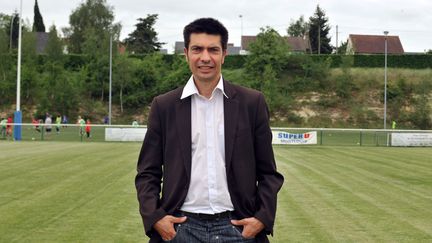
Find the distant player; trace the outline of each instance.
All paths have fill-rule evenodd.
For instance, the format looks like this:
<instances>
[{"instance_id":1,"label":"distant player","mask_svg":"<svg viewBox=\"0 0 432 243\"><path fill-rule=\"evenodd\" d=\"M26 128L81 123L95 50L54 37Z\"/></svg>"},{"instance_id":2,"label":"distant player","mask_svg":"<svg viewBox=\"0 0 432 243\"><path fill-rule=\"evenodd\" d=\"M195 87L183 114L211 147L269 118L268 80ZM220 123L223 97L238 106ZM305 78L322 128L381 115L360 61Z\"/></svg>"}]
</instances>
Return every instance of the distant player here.
<instances>
[{"instance_id":1,"label":"distant player","mask_svg":"<svg viewBox=\"0 0 432 243\"><path fill-rule=\"evenodd\" d=\"M2 118L0 121L1 131L1 137L3 138L7 137L6 136L7 119L6 118Z\"/></svg>"},{"instance_id":2,"label":"distant player","mask_svg":"<svg viewBox=\"0 0 432 243\"><path fill-rule=\"evenodd\" d=\"M32 123L34 127L34 128L37 132L41 132L40 128L39 127L39 122L36 118L32 117Z\"/></svg>"},{"instance_id":3,"label":"distant player","mask_svg":"<svg viewBox=\"0 0 432 243\"><path fill-rule=\"evenodd\" d=\"M62 120L60 115L57 115L55 123L56 123L56 131L58 135L60 132L60 128Z\"/></svg>"},{"instance_id":4,"label":"distant player","mask_svg":"<svg viewBox=\"0 0 432 243\"><path fill-rule=\"evenodd\" d=\"M46 117L45 122L45 129L48 136L51 133L52 129L52 120L51 115L48 114Z\"/></svg>"},{"instance_id":5,"label":"distant player","mask_svg":"<svg viewBox=\"0 0 432 243\"><path fill-rule=\"evenodd\" d=\"M79 125L79 135L82 136L84 135L84 131L85 121L81 116L78 116L77 124Z\"/></svg>"},{"instance_id":6,"label":"distant player","mask_svg":"<svg viewBox=\"0 0 432 243\"><path fill-rule=\"evenodd\" d=\"M62 124L67 124L68 123L68 119L66 115L63 115L62 120ZM62 126L65 128L68 126L64 125Z\"/></svg>"},{"instance_id":7,"label":"distant player","mask_svg":"<svg viewBox=\"0 0 432 243\"><path fill-rule=\"evenodd\" d=\"M91 124L90 119L87 119L85 127L85 131L86 131L87 138L90 138L91 136Z\"/></svg>"},{"instance_id":8,"label":"distant player","mask_svg":"<svg viewBox=\"0 0 432 243\"><path fill-rule=\"evenodd\" d=\"M10 115L7 119L6 130L6 136L11 137L12 137L12 125L11 125L13 122L13 120L11 116Z\"/></svg>"}]
</instances>

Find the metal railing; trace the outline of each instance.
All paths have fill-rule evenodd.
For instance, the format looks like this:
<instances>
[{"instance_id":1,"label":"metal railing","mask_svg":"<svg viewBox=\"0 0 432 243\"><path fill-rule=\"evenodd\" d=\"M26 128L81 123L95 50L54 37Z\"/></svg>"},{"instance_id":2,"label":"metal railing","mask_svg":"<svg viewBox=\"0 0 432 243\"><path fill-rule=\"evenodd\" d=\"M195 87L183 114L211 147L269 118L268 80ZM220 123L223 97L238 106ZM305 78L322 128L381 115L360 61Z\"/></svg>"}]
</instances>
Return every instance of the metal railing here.
<instances>
[{"instance_id":1,"label":"metal railing","mask_svg":"<svg viewBox=\"0 0 432 243\"><path fill-rule=\"evenodd\" d=\"M393 129L351 129L329 128L304 128L282 127L271 127L272 131L282 131L292 133L303 133L317 131L317 145L336 146L389 146L391 139L391 133L432 133L432 130L415 130ZM16 124L11 122L10 126L22 126L22 141L64 141L97 142L105 142L105 128L145 128L148 126L119 125L91 124L91 130L88 138L84 125L76 124L53 124L49 125L41 123L40 124L24 123ZM7 135L4 129L0 127L1 131L0 136L0 140L13 140L13 135ZM51 131L47 132L47 127L51 127Z\"/></svg>"}]
</instances>

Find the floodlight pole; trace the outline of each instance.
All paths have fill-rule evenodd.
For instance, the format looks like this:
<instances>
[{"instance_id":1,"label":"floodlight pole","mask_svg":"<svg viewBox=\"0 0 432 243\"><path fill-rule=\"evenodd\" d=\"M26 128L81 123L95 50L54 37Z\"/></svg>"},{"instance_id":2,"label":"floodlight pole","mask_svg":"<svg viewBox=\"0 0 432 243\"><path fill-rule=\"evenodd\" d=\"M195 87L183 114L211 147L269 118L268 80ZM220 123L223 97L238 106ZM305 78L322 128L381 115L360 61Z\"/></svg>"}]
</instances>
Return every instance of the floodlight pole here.
<instances>
[{"instance_id":1,"label":"floodlight pole","mask_svg":"<svg viewBox=\"0 0 432 243\"><path fill-rule=\"evenodd\" d=\"M384 31L385 39L385 46L384 50L385 54L385 59L384 76L384 129L386 129L387 110L387 36L389 32L390 31Z\"/></svg>"},{"instance_id":2,"label":"floodlight pole","mask_svg":"<svg viewBox=\"0 0 432 243\"><path fill-rule=\"evenodd\" d=\"M239 16L241 23L241 31L240 46L240 51L244 50L243 49L242 43L243 31L243 15L240 14Z\"/></svg>"},{"instance_id":3,"label":"floodlight pole","mask_svg":"<svg viewBox=\"0 0 432 243\"><path fill-rule=\"evenodd\" d=\"M17 69L17 85L16 110L14 114L14 123L19 124L23 123L22 122L22 114L20 108L20 96L21 88L20 90L21 76L21 51L22 29L22 0L20 0L20 10L18 19L19 21L19 29L18 44L18 48ZM15 124L13 134L14 132L14 139L17 141L21 140L21 125L16 125Z\"/></svg>"},{"instance_id":4,"label":"floodlight pole","mask_svg":"<svg viewBox=\"0 0 432 243\"><path fill-rule=\"evenodd\" d=\"M109 78L109 125L111 125L112 115L112 35L110 35L110 61Z\"/></svg>"}]
</instances>

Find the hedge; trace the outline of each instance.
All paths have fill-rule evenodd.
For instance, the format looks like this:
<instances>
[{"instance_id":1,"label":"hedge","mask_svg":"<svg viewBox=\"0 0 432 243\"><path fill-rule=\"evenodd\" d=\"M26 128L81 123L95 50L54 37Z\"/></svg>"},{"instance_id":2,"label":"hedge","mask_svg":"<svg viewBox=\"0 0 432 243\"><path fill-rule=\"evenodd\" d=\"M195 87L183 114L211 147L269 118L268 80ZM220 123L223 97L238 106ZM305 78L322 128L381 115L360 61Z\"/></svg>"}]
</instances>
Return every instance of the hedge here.
<instances>
[{"instance_id":1,"label":"hedge","mask_svg":"<svg viewBox=\"0 0 432 243\"><path fill-rule=\"evenodd\" d=\"M393 68L423 69L428 68L432 68L432 55L428 54L406 54L404 55L388 55L388 67ZM384 55L380 54L374 55L352 55L353 59L353 67L371 68L384 67ZM86 64L85 55L79 54L68 54L66 56L65 69L72 70L78 70ZM230 55L225 57L224 69L238 69L243 67L246 61L247 57L246 55ZM347 57L347 55L336 55L332 54L330 55L301 55L304 56L308 56L315 61L327 61L330 57L331 66L332 68L340 67L342 61L342 57ZM184 58L180 55L164 55L163 59L169 64L178 58ZM45 61L45 55L38 55L38 64L43 64ZM141 59L145 57L146 55L133 54L128 57ZM296 56L300 54L292 54Z\"/></svg>"},{"instance_id":2,"label":"hedge","mask_svg":"<svg viewBox=\"0 0 432 243\"><path fill-rule=\"evenodd\" d=\"M388 55L387 60L387 66L391 68L402 68L417 69L432 68L432 55L428 54L408 54L404 55ZM381 54L376 54L374 55L352 55L353 59L354 57L353 67L373 68L380 67L384 67L385 59L385 55ZM330 57L331 60L331 67L339 67L341 63L342 59L345 55L310 55L313 60L319 61L323 61Z\"/></svg>"},{"instance_id":3,"label":"hedge","mask_svg":"<svg viewBox=\"0 0 432 243\"><path fill-rule=\"evenodd\" d=\"M387 64L388 68L398 68L419 69L432 68L432 55L428 54L407 54L405 55L388 55ZM353 67L370 68L384 67L385 55L379 54L374 55L352 55L353 59ZM340 67L343 57L347 57L347 55L335 55L308 55L311 59L315 61L319 61L323 62L330 58L331 66L333 68ZM246 61L247 56L235 55L231 56L226 56L225 61L224 68L231 69L235 69L243 67L243 66Z\"/></svg>"}]
</instances>

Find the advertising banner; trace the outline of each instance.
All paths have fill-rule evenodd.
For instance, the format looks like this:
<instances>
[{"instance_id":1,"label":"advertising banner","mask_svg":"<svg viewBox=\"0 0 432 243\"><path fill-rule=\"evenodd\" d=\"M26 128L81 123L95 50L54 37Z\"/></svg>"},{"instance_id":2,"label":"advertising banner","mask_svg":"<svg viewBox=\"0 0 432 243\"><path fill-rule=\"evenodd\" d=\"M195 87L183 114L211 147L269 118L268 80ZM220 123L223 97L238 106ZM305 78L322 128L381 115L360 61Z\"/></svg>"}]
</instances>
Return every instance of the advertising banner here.
<instances>
[{"instance_id":1,"label":"advertising banner","mask_svg":"<svg viewBox=\"0 0 432 243\"><path fill-rule=\"evenodd\" d=\"M303 145L308 145L317 144L317 132L315 131L303 133L290 133L282 131L272 131L273 137L272 144L282 144Z\"/></svg>"},{"instance_id":2,"label":"advertising banner","mask_svg":"<svg viewBox=\"0 0 432 243\"><path fill-rule=\"evenodd\" d=\"M105 128L105 141L137 141L142 142L144 139L145 133L146 135L147 128Z\"/></svg>"},{"instance_id":3,"label":"advertising banner","mask_svg":"<svg viewBox=\"0 0 432 243\"><path fill-rule=\"evenodd\" d=\"M432 134L430 133L391 133L391 146L432 146Z\"/></svg>"}]
</instances>

